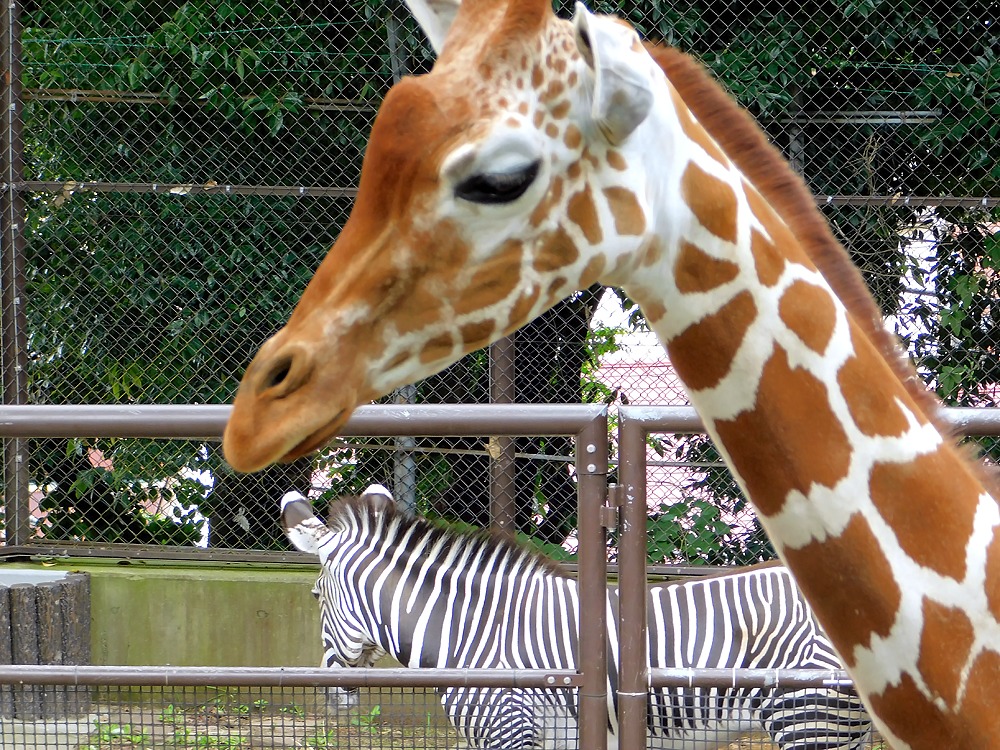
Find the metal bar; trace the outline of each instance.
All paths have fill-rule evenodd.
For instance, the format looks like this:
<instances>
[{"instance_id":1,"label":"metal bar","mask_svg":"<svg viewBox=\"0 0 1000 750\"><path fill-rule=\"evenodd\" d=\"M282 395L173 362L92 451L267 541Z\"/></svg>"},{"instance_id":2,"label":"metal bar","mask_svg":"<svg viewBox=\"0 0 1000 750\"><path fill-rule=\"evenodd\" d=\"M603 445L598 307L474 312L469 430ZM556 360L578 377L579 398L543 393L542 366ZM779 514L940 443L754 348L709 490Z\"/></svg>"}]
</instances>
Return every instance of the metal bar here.
<instances>
[{"instance_id":1,"label":"metal bar","mask_svg":"<svg viewBox=\"0 0 1000 750\"><path fill-rule=\"evenodd\" d=\"M4 404L24 404L28 401L26 373L27 360L26 327L24 315L24 265L26 210L23 195L11 186L24 179L21 74L22 69L20 7L18 0L10 0L0 22L0 58L5 69L0 97L0 138L3 144L0 159L0 178L9 186L0 192L0 257L2 261L0 280L0 345L2 349L2 400ZM17 544L25 542L30 536L29 513L29 478L26 440L3 440L4 470L4 517L7 541Z\"/></svg>"},{"instance_id":2,"label":"metal bar","mask_svg":"<svg viewBox=\"0 0 1000 750\"><path fill-rule=\"evenodd\" d=\"M687 406L630 406L619 406L619 416L621 420L634 420L644 423L646 434L661 432L696 433L705 432L702 423L694 408ZM1000 435L1000 408L943 407L940 411L942 418L959 434L966 436L983 436Z\"/></svg>"},{"instance_id":3,"label":"metal bar","mask_svg":"<svg viewBox=\"0 0 1000 750\"><path fill-rule=\"evenodd\" d=\"M605 531L599 520L607 493L608 440L606 415L600 415L580 431L576 438L576 472L578 484L578 540L580 622L578 626L580 658L579 667L584 677L579 692L580 717L579 724L579 746L588 750L605 750L607 746L608 704L607 681L607 547Z\"/></svg>"},{"instance_id":4,"label":"metal bar","mask_svg":"<svg viewBox=\"0 0 1000 750\"><path fill-rule=\"evenodd\" d=\"M646 740L647 696L649 667L646 602L647 582L646 557L646 431L642 422L630 418L619 411L619 479L623 496L619 511L620 518L619 555L619 638L620 642L619 685L619 730L621 734L621 747L642 747Z\"/></svg>"},{"instance_id":5,"label":"metal bar","mask_svg":"<svg viewBox=\"0 0 1000 750\"><path fill-rule=\"evenodd\" d=\"M189 686L360 687L441 687L445 686L562 688L576 686L581 682L579 673L569 670L519 670L368 668L351 669L247 667L92 666L44 665L16 665L0 665L0 684L59 685Z\"/></svg>"},{"instance_id":6,"label":"metal bar","mask_svg":"<svg viewBox=\"0 0 1000 750\"><path fill-rule=\"evenodd\" d=\"M607 406L602 404L521 404L499 405L477 404L420 404L416 405L368 405L359 407L341 432L342 436L366 436L501 435L528 436L574 435L589 421L607 414ZM231 407L219 405L21 405L0 407L0 437L119 437L185 439L218 439L222 435Z\"/></svg>"},{"instance_id":7,"label":"metal bar","mask_svg":"<svg viewBox=\"0 0 1000 750\"><path fill-rule=\"evenodd\" d=\"M490 505L491 525L495 528L513 533L515 529L516 503L515 459L516 447L514 437L500 436L490 440ZM515 379L515 344L512 336L507 336L493 343L489 348L490 378L490 400L492 404L510 404L516 400Z\"/></svg>"},{"instance_id":8,"label":"metal bar","mask_svg":"<svg viewBox=\"0 0 1000 750\"><path fill-rule=\"evenodd\" d=\"M180 195L180 196L205 194L344 198L353 200L357 195L357 188L349 186L270 186L218 184L112 182L40 181L10 180L6 174L0 176L0 188L17 192L55 192L70 195L76 192L145 193ZM905 195L893 194L863 195L851 194L814 195L817 205L844 206L932 206L978 208L992 208L1000 206L1000 196Z\"/></svg>"},{"instance_id":9,"label":"metal bar","mask_svg":"<svg viewBox=\"0 0 1000 750\"><path fill-rule=\"evenodd\" d=\"M187 183L165 183L58 181L32 181L10 180L4 175L6 188L13 184L14 192L57 192L68 197L77 192L158 194L182 196L213 195L346 198L353 200L357 194L357 187L246 185L220 184L211 182L201 184Z\"/></svg>"},{"instance_id":10,"label":"metal bar","mask_svg":"<svg viewBox=\"0 0 1000 750\"><path fill-rule=\"evenodd\" d=\"M728 669L706 668L654 668L649 670L651 686L669 688L735 688L818 687L849 687L854 684L845 670L782 669Z\"/></svg>"}]
</instances>

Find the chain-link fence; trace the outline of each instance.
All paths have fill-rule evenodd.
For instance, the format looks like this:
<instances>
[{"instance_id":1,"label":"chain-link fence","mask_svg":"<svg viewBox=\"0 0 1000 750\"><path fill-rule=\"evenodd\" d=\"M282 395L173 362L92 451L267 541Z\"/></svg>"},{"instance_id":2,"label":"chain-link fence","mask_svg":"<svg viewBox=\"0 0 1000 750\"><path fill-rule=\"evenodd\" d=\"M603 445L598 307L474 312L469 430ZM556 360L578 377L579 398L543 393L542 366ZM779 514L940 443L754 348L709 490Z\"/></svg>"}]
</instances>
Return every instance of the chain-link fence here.
<instances>
[{"instance_id":1,"label":"chain-link fence","mask_svg":"<svg viewBox=\"0 0 1000 750\"><path fill-rule=\"evenodd\" d=\"M0 714L0 746L12 750L135 750L155 748L198 748L212 750L304 748L393 748L399 750L488 747L483 736L461 730L455 723L476 718L453 710L449 688L422 688L410 678L403 684L385 669L380 676L365 675L372 684L358 690L356 707L349 709L329 700L329 688L315 685L278 687L267 670L245 670L237 686L225 685L227 674L192 685L152 686L147 678L158 669L133 668L81 676L88 682L75 688L87 696L86 711L64 710L47 716L41 710L26 711L28 691L36 708L64 687L45 683L45 675L24 674L26 684L13 688L9 710ZM653 695L648 727L665 742L682 737L684 742L733 750L771 750L810 738L817 745L842 745L874 750L884 747L856 702L843 699L851 693L828 686L843 681L841 673L812 671L805 675L786 670L768 670L769 685L762 688L754 675L728 672L728 683L720 686L709 671L693 678L696 688L668 686ZM557 695L574 701L575 688L484 688L488 693L508 700L488 704L481 710L494 711L506 737L534 732L567 748L583 747L575 715L554 713L545 706ZM781 687L783 680L796 687Z\"/></svg>"},{"instance_id":2,"label":"chain-link fence","mask_svg":"<svg viewBox=\"0 0 1000 750\"><path fill-rule=\"evenodd\" d=\"M432 55L415 23L399 2L286 3L275 0L74 0L13 0L3 12L0 44L4 68L2 212L4 397L6 404L226 403L255 349L280 326L348 215L373 114L394 79L428 70ZM1000 216L1000 74L997 5L991 2L840 0L826 4L777 0L757 3L655 2L598 5L630 20L645 34L698 55L753 114L810 185L929 382L952 404L995 406L1000 382L1000 247L995 234ZM45 538L262 548L278 542L270 504L290 486L332 495L381 481L422 511L478 526L489 522L490 466L507 456L520 529L561 547L574 526L569 438L403 438L339 442L316 462L302 461L245 478L227 470L216 443L96 439L8 440L4 455L6 495L31 493L33 534ZM684 396L630 301L594 287L580 292L513 336L512 347L471 355L441 374L394 394L394 402L533 402L684 403ZM650 492L654 524L649 559L718 561L718 547L681 549L672 534L716 534L727 524L753 524L713 449L700 437L677 437L651 442L660 475ZM763 543L746 557L767 556Z\"/></svg>"}]
</instances>

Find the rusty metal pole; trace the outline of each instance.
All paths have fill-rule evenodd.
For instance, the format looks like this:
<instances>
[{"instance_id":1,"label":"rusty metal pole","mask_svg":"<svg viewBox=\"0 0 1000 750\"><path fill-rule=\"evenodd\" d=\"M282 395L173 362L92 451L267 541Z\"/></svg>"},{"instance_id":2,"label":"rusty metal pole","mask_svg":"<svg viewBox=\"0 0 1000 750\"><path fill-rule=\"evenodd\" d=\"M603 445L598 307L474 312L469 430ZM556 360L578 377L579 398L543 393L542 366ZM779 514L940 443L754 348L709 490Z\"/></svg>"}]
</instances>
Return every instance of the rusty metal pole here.
<instances>
[{"instance_id":1,"label":"rusty metal pole","mask_svg":"<svg viewBox=\"0 0 1000 750\"><path fill-rule=\"evenodd\" d=\"M26 365L27 361L24 310L24 265L26 208L20 189L24 179L22 126L21 53L20 3L16 0L8 0L7 6L0 14L0 58L3 70L0 97L0 182L0 260L0 346L2 357L3 405L17 405L27 403ZM15 438L3 441L4 467L3 499L7 544L25 544L30 533L29 523L27 441Z\"/></svg>"},{"instance_id":2,"label":"rusty metal pole","mask_svg":"<svg viewBox=\"0 0 1000 750\"><path fill-rule=\"evenodd\" d=\"M490 456L490 504L491 526L496 529L513 534L515 530L516 502L515 471L516 438L509 436L490 436L488 448ZM516 400L515 381L515 344L511 335L496 342L489 347L490 375L490 400L492 404L512 403Z\"/></svg>"},{"instance_id":3,"label":"rusty metal pole","mask_svg":"<svg viewBox=\"0 0 1000 750\"><path fill-rule=\"evenodd\" d=\"M607 494L608 442L606 413L592 422L576 436L576 473L578 482L579 590L580 615L579 630L580 670L582 674L582 684L579 690L579 747L589 750L606 750L608 717L607 657L607 548L605 531L601 518Z\"/></svg>"},{"instance_id":4,"label":"rusty metal pole","mask_svg":"<svg viewBox=\"0 0 1000 750\"><path fill-rule=\"evenodd\" d=\"M619 479L623 496L619 508L619 642L620 646L618 696L620 748L645 747L649 673L647 626L646 531L647 516L646 495L646 432L642 421L630 419L627 407L619 410Z\"/></svg>"}]
</instances>

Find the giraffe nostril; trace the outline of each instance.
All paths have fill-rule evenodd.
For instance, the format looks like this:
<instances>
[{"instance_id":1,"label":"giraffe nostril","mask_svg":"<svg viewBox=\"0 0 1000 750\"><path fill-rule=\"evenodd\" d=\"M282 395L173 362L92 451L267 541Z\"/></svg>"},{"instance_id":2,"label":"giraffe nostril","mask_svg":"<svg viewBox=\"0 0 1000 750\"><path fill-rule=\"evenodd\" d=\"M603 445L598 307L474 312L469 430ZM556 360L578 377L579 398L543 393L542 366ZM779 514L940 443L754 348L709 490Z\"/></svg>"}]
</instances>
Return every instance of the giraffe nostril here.
<instances>
[{"instance_id":1,"label":"giraffe nostril","mask_svg":"<svg viewBox=\"0 0 1000 750\"><path fill-rule=\"evenodd\" d=\"M266 393L273 398L283 398L301 387L307 381L311 368L311 358L308 353L300 349L295 349L290 352L283 353L274 359L268 368L264 370L258 382L258 394Z\"/></svg>"},{"instance_id":2,"label":"giraffe nostril","mask_svg":"<svg viewBox=\"0 0 1000 750\"><path fill-rule=\"evenodd\" d=\"M262 381L262 389L268 389L280 385L285 381L291 371L292 361L291 357L284 357L273 365L271 370Z\"/></svg>"}]
</instances>

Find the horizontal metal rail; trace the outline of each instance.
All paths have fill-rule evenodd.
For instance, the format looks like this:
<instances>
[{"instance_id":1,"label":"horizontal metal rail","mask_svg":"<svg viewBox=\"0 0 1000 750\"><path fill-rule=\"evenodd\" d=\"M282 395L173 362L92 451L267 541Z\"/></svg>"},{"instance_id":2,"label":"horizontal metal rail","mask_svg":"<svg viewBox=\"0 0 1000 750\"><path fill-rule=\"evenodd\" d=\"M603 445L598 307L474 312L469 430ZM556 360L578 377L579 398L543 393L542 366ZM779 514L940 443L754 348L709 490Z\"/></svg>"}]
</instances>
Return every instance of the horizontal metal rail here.
<instances>
[{"instance_id":1,"label":"horizontal metal rail","mask_svg":"<svg viewBox=\"0 0 1000 750\"><path fill-rule=\"evenodd\" d=\"M729 669L707 668L650 668L649 673L650 686L654 688L790 688L823 687L851 688L853 683L845 670L794 669Z\"/></svg>"},{"instance_id":2,"label":"horizontal metal rail","mask_svg":"<svg viewBox=\"0 0 1000 750\"><path fill-rule=\"evenodd\" d=\"M11 189L16 192L45 192L71 194L81 192L120 193L136 193L189 196L204 194L271 196L314 198L318 197L356 199L358 189L353 186L255 185L208 183L168 183L93 181L25 181L0 182L0 190ZM912 195L885 194L877 195L841 194L820 195L813 197L819 206L925 206L979 208L985 209L1000 206L1000 196Z\"/></svg>"},{"instance_id":3,"label":"horizontal metal rail","mask_svg":"<svg viewBox=\"0 0 1000 750\"><path fill-rule=\"evenodd\" d=\"M490 435L537 436L574 435L588 422L606 415L608 407L603 404L565 404L419 405L372 405L359 407L341 431L342 436L486 436ZM17 405L0 407L0 437L112 437L190 439L218 439L222 435L231 410L228 405Z\"/></svg>"},{"instance_id":4,"label":"horizontal metal rail","mask_svg":"<svg viewBox=\"0 0 1000 750\"><path fill-rule=\"evenodd\" d=\"M372 405L359 407L340 433L344 436L473 436L477 435L546 436L575 434L584 422L607 413L608 406L601 404L479 404L419 405ZM183 439L219 439L232 409L227 405L0 405L0 437L117 437ZM647 432L704 432L702 422L691 406L623 406L630 418L647 424ZM971 436L1000 435L1000 409L970 408L944 408L943 416L959 434Z\"/></svg>"},{"instance_id":5,"label":"horizontal metal rail","mask_svg":"<svg viewBox=\"0 0 1000 750\"><path fill-rule=\"evenodd\" d=\"M179 686L278 687L485 687L556 688L577 687L582 684L582 674L571 670L412 669L406 668L368 668L346 669L255 667L87 666L41 665L0 665L0 684L63 685Z\"/></svg>"},{"instance_id":6,"label":"horizontal metal rail","mask_svg":"<svg viewBox=\"0 0 1000 750\"><path fill-rule=\"evenodd\" d=\"M693 407L683 406L639 406L629 405L620 408L619 413L636 422L641 422L645 428L646 433L670 432L689 433L704 432L703 424ZM941 410L944 420L959 434L967 436L983 436L1000 435L1000 409L959 407L946 407Z\"/></svg>"}]
</instances>

